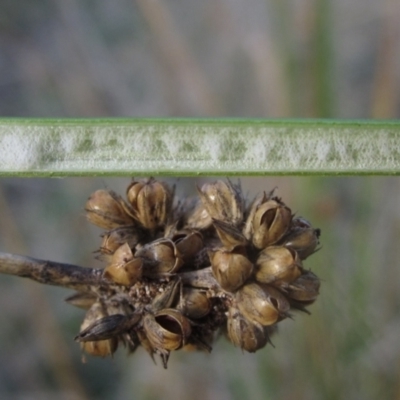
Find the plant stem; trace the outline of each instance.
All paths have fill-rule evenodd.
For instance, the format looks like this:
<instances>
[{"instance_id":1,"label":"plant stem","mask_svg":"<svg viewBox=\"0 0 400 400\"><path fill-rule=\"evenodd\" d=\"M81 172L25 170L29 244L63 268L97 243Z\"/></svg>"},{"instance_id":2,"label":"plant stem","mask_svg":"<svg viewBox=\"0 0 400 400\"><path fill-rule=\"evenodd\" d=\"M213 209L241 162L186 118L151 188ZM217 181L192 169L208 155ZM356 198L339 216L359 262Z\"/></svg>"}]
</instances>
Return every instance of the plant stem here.
<instances>
[{"instance_id":1,"label":"plant stem","mask_svg":"<svg viewBox=\"0 0 400 400\"><path fill-rule=\"evenodd\" d=\"M249 120L231 119L205 120L183 119L128 119L102 120L2 119L0 123L0 176L52 177L57 176L98 176L167 175L184 176L217 175L227 176L259 175L386 174L400 174L400 121L343 121L321 120Z\"/></svg>"},{"instance_id":2,"label":"plant stem","mask_svg":"<svg viewBox=\"0 0 400 400\"><path fill-rule=\"evenodd\" d=\"M40 283L54 285L81 291L89 292L108 284L102 280L102 269L86 268L74 265L36 259L31 257L22 256L0 252L0 272L6 274L24 277L34 280Z\"/></svg>"}]
</instances>

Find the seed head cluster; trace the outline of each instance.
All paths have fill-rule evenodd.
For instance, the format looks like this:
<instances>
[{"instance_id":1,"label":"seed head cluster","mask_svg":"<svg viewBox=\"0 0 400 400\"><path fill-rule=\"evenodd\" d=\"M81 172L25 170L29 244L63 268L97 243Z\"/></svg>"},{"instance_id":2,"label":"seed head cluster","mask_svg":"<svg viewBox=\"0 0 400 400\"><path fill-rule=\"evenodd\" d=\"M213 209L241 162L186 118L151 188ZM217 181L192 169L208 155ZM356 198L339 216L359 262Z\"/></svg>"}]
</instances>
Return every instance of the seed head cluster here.
<instances>
[{"instance_id":1,"label":"seed head cluster","mask_svg":"<svg viewBox=\"0 0 400 400\"><path fill-rule=\"evenodd\" d=\"M236 346L248 352L254 352L266 346L278 323L291 315L291 311L296 309L306 311L306 307L315 301L318 295L320 282L317 276L303 267L303 261L315 252L319 243L320 231L303 218L295 216L285 203L273 193L263 193L247 204L239 185L226 180L204 184L198 191L199 199L175 200L174 190L164 182L152 178L131 181L126 191L126 199L109 190L98 190L89 197L85 208L88 221L105 230L97 256L106 262L102 275L108 286L97 293L79 292L66 299L69 303L87 310L80 332L76 338L86 353L97 356L112 355L121 343L131 352L142 345L153 359L157 354L166 368L171 350L187 349L211 351L212 341L222 333Z\"/></svg>"}]
</instances>

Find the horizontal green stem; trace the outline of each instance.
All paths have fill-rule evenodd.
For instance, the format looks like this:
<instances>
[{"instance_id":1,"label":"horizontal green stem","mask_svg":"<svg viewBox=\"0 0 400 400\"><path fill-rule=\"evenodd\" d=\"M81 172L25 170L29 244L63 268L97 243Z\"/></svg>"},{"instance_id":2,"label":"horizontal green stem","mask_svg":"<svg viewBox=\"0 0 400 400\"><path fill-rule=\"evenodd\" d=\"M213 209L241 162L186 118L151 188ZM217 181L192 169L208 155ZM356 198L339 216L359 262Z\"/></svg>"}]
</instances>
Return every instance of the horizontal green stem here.
<instances>
[{"instance_id":1,"label":"horizontal green stem","mask_svg":"<svg viewBox=\"0 0 400 400\"><path fill-rule=\"evenodd\" d=\"M286 174L309 175L332 174L400 174L400 121L351 121L315 120L253 120L231 119L206 120L182 119L94 119L81 120L34 119L0 119L0 176L35 176L176 175L183 176L206 175L269 175Z\"/></svg>"}]
</instances>

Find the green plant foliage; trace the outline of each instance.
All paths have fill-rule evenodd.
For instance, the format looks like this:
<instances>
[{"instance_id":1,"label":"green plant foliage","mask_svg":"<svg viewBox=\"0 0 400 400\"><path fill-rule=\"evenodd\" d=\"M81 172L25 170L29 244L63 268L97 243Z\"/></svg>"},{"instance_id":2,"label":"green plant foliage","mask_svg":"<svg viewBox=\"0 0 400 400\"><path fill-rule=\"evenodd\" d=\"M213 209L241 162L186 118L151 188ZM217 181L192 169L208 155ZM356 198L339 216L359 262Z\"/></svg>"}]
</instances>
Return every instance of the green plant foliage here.
<instances>
[{"instance_id":1,"label":"green plant foliage","mask_svg":"<svg viewBox=\"0 0 400 400\"><path fill-rule=\"evenodd\" d=\"M264 175L377 174L400 174L400 121L344 121L322 120L255 120L233 119L198 120L190 119L90 119L75 120L37 119L2 119L0 123L0 174L4 176L99 176L164 175L186 176L209 175Z\"/></svg>"}]
</instances>

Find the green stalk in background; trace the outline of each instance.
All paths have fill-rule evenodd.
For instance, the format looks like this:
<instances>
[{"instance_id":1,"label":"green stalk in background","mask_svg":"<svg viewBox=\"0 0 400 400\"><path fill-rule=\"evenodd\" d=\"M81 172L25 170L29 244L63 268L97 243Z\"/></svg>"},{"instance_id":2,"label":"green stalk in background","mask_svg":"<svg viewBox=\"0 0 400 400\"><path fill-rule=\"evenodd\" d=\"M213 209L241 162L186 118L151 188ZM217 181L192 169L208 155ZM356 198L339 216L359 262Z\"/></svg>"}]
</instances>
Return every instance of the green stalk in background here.
<instances>
[{"instance_id":1,"label":"green stalk in background","mask_svg":"<svg viewBox=\"0 0 400 400\"><path fill-rule=\"evenodd\" d=\"M332 87L332 67L334 59L333 54L333 49L331 37L331 7L330 0L319 0L316 2L315 17L315 34L313 35L314 41L314 52L315 89L314 108L317 116L323 118L330 118L334 115L332 102L333 98Z\"/></svg>"},{"instance_id":2,"label":"green stalk in background","mask_svg":"<svg viewBox=\"0 0 400 400\"><path fill-rule=\"evenodd\" d=\"M233 119L198 120L190 119L102 119L73 120L51 119L2 119L0 123L0 176L48 177L53 176L92 176L173 175L179 176L220 175L225 176L262 175L381 174L400 174L400 121L344 121L322 120L255 120Z\"/></svg>"}]
</instances>

